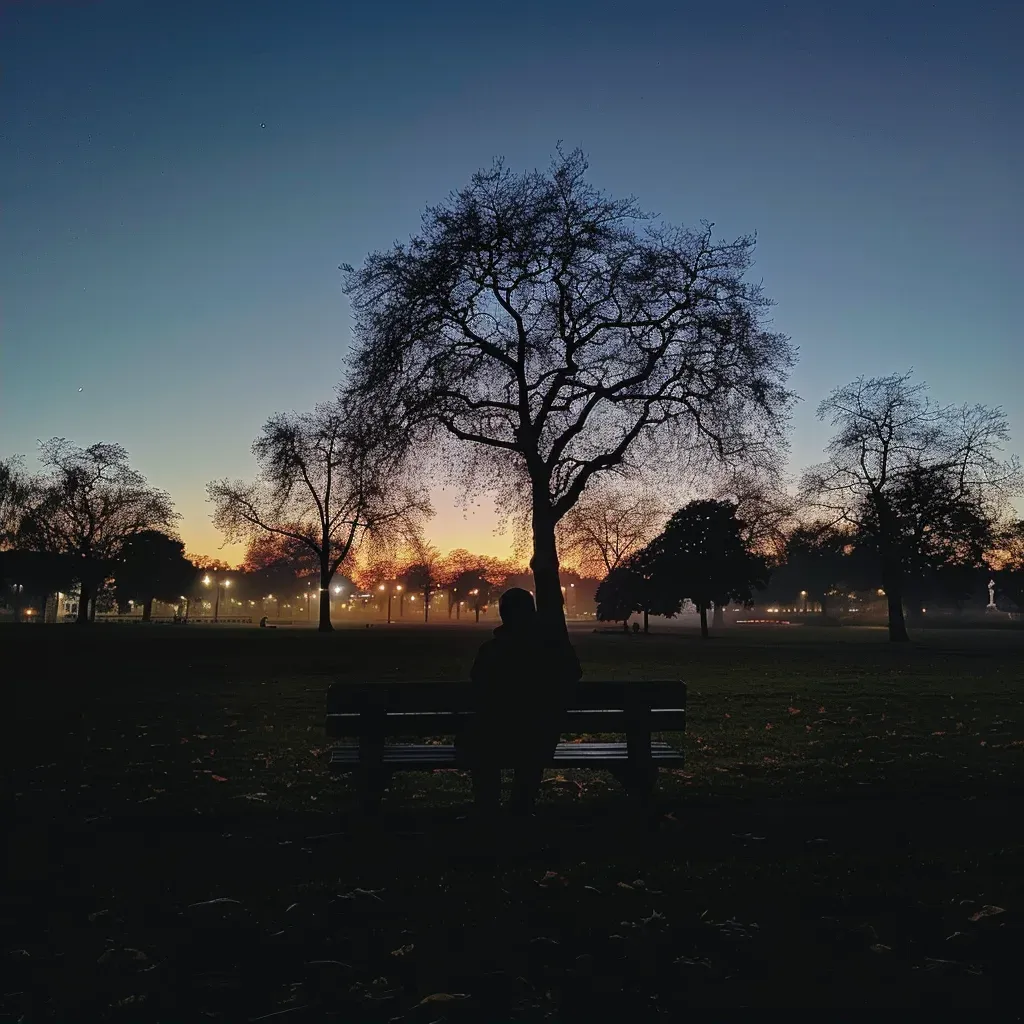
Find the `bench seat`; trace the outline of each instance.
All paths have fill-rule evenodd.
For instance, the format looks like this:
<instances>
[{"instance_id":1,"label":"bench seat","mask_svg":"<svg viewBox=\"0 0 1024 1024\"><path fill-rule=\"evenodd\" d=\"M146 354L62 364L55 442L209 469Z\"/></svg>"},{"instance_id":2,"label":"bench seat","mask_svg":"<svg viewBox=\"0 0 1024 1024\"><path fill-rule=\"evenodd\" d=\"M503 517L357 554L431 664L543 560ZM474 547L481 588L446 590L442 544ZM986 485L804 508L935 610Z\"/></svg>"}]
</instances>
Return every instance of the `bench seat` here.
<instances>
[{"instance_id":1,"label":"bench seat","mask_svg":"<svg viewBox=\"0 0 1024 1024\"><path fill-rule=\"evenodd\" d=\"M396 770L408 769L416 770L447 769L465 767L452 744L386 744L383 749L383 763ZM628 761L627 743L621 742L598 742L578 743L564 742L557 745L550 766L598 770L607 767L619 767ZM358 744L342 744L330 749L329 770L335 773L344 773L356 770L360 764L360 749ZM684 762L683 753L664 742L652 742L650 746L652 759L657 767L681 767Z\"/></svg>"}]
</instances>

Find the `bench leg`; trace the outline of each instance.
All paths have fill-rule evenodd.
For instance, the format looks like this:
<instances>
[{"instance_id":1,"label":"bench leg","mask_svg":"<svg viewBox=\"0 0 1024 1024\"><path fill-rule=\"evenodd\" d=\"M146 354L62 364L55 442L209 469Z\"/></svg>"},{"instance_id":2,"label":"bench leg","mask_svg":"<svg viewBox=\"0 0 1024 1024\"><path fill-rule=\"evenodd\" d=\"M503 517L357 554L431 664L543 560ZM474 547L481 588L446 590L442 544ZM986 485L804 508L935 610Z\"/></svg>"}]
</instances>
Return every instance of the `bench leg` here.
<instances>
[{"instance_id":1,"label":"bench leg","mask_svg":"<svg viewBox=\"0 0 1024 1024\"><path fill-rule=\"evenodd\" d=\"M657 780L658 770L654 765L640 766L623 765L622 767L613 770L613 774L626 791L631 800L643 805L648 804Z\"/></svg>"},{"instance_id":2,"label":"bench leg","mask_svg":"<svg viewBox=\"0 0 1024 1024\"><path fill-rule=\"evenodd\" d=\"M386 789L389 781L389 772L381 766L375 765L363 769L360 773L359 782L359 791L363 813L368 816L372 816L379 812L385 789Z\"/></svg>"}]
</instances>

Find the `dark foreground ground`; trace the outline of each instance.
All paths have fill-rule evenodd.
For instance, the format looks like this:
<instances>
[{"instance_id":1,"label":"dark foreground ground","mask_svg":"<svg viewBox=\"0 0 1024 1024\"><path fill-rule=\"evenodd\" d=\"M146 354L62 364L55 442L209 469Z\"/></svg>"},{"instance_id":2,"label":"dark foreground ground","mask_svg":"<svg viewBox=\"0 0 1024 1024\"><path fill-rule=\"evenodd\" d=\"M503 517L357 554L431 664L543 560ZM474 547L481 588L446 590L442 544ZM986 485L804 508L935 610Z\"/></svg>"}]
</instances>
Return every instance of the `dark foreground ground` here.
<instances>
[{"instance_id":1,"label":"dark foreground ground","mask_svg":"<svg viewBox=\"0 0 1024 1024\"><path fill-rule=\"evenodd\" d=\"M610 779L599 774L549 774L536 820L486 834L467 816L468 780L456 771L399 778L380 822L370 827L353 815L350 786L324 774L323 695L331 678L464 678L483 630L350 630L322 637L308 631L111 627L82 631L69 627L0 629L5 711L3 810L8 827L0 1021L486 1021L675 1019L684 1007L917 1007L933 1011L1021 1006L1024 749L1024 633L1004 631L928 631L908 647L891 648L878 630L749 629L704 643L688 632L647 638L579 633L573 637L590 678L684 678L690 686L689 769L662 777L655 812L637 817Z\"/></svg>"}]
</instances>

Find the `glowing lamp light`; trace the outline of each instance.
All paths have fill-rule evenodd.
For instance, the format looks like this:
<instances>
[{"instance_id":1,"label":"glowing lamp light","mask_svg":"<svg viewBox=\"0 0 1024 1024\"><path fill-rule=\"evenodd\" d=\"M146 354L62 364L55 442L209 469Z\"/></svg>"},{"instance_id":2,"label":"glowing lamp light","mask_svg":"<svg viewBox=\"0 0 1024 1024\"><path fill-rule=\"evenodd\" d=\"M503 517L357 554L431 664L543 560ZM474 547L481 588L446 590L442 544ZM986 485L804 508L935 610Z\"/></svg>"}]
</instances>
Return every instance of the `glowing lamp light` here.
<instances>
[{"instance_id":1,"label":"glowing lamp light","mask_svg":"<svg viewBox=\"0 0 1024 1024\"><path fill-rule=\"evenodd\" d=\"M205 576L204 577L202 581L204 585L209 585L211 581L209 575Z\"/></svg>"},{"instance_id":2,"label":"glowing lamp light","mask_svg":"<svg viewBox=\"0 0 1024 1024\"><path fill-rule=\"evenodd\" d=\"M223 582L224 587L226 588L230 586L231 584L231 580L226 578Z\"/></svg>"},{"instance_id":3,"label":"glowing lamp light","mask_svg":"<svg viewBox=\"0 0 1024 1024\"><path fill-rule=\"evenodd\" d=\"M379 591L383 592L386 588L384 584L380 584L378 590L379 588Z\"/></svg>"}]
</instances>

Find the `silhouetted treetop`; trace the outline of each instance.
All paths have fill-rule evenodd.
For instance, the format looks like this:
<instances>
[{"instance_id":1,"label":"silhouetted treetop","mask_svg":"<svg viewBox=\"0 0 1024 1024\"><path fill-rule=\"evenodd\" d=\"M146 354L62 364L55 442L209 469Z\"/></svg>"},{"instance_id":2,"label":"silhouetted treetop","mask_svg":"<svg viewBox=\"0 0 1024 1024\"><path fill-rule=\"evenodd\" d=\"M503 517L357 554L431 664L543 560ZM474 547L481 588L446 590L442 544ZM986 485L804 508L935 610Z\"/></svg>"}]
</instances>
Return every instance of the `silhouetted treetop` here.
<instances>
[{"instance_id":1,"label":"silhouetted treetop","mask_svg":"<svg viewBox=\"0 0 1024 1024\"><path fill-rule=\"evenodd\" d=\"M351 360L353 390L369 408L385 408L418 437L431 436L436 428L471 447L459 453L459 467L529 510L534 534L533 561L540 614L553 620L562 614L553 528L577 501L590 479L611 469L637 467L657 449L662 460L694 456L772 464L784 447L782 429L791 397L784 384L794 355L786 338L767 329L768 298L744 277L752 263L754 239L716 240L708 223L695 230L657 223L630 199L614 199L589 184L583 154L559 152L549 171L515 175L499 162L424 215L422 230L409 243L370 255L360 270L347 267L346 289L356 314L358 343Z\"/></svg>"}]
</instances>

